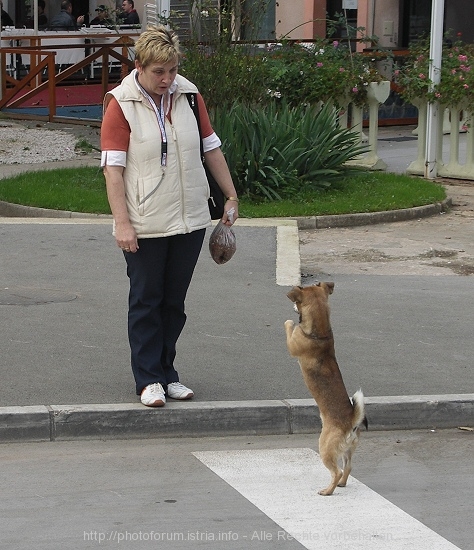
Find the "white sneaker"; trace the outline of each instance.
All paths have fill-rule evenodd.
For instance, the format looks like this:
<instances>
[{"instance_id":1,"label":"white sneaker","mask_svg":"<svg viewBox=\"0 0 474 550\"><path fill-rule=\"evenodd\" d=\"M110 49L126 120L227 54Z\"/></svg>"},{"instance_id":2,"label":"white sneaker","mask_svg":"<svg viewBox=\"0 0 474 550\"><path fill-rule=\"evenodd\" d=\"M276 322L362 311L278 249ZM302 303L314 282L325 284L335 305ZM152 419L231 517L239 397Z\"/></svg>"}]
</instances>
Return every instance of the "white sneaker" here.
<instances>
[{"instance_id":1,"label":"white sneaker","mask_svg":"<svg viewBox=\"0 0 474 550\"><path fill-rule=\"evenodd\" d=\"M153 383L145 387L141 394L141 401L143 405L151 407L160 407L164 406L166 402L165 393L163 387L160 383Z\"/></svg>"},{"instance_id":2,"label":"white sneaker","mask_svg":"<svg viewBox=\"0 0 474 550\"><path fill-rule=\"evenodd\" d=\"M184 400L191 399L194 395L193 391L185 386L179 382L174 382L167 385L167 393L170 398L178 400Z\"/></svg>"}]
</instances>

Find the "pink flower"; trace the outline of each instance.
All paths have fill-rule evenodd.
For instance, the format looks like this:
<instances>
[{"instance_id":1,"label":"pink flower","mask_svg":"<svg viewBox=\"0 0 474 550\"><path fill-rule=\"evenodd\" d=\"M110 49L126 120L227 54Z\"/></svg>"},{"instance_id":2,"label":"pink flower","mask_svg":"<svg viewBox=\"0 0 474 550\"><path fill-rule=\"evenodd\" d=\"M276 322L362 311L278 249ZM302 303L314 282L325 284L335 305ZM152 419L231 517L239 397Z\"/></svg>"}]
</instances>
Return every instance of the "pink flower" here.
<instances>
[{"instance_id":1,"label":"pink flower","mask_svg":"<svg viewBox=\"0 0 474 550\"><path fill-rule=\"evenodd\" d=\"M419 78L423 80L424 79L426 79L426 76L422 73L420 73L419 76Z\"/></svg>"},{"instance_id":2,"label":"pink flower","mask_svg":"<svg viewBox=\"0 0 474 550\"><path fill-rule=\"evenodd\" d=\"M441 96L442 95L438 92L436 92L435 95L435 97L440 98Z\"/></svg>"},{"instance_id":3,"label":"pink flower","mask_svg":"<svg viewBox=\"0 0 474 550\"><path fill-rule=\"evenodd\" d=\"M318 62L317 65L318 68L323 67L323 63L322 62Z\"/></svg>"},{"instance_id":4,"label":"pink flower","mask_svg":"<svg viewBox=\"0 0 474 550\"><path fill-rule=\"evenodd\" d=\"M465 62L468 61L468 57L465 55L459 55L458 57L459 61Z\"/></svg>"},{"instance_id":5,"label":"pink flower","mask_svg":"<svg viewBox=\"0 0 474 550\"><path fill-rule=\"evenodd\" d=\"M358 89L357 87L353 87L352 90L353 93L358 93Z\"/></svg>"},{"instance_id":6,"label":"pink flower","mask_svg":"<svg viewBox=\"0 0 474 550\"><path fill-rule=\"evenodd\" d=\"M340 71L341 73L346 71L345 70L343 67L340 67L339 69L339 73Z\"/></svg>"},{"instance_id":7,"label":"pink flower","mask_svg":"<svg viewBox=\"0 0 474 550\"><path fill-rule=\"evenodd\" d=\"M333 41L333 45L334 47L338 47L339 43L338 41Z\"/></svg>"},{"instance_id":8,"label":"pink flower","mask_svg":"<svg viewBox=\"0 0 474 550\"><path fill-rule=\"evenodd\" d=\"M452 75L455 75L456 74L456 70L454 69L452 69L451 72Z\"/></svg>"},{"instance_id":9,"label":"pink flower","mask_svg":"<svg viewBox=\"0 0 474 550\"><path fill-rule=\"evenodd\" d=\"M467 88L468 90L469 86L468 84L464 84L463 86L466 90Z\"/></svg>"},{"instance_id":10,"label":"pink flower","mask_svg":"<svg viewBox=\"0 0 474 550\"><path fill-rule=\"evenodd\" d=\"M397 69L397 70L394 71L394 75L397 76L399 76L400 72L401 71Z\"/></svg>"}]
</instances>

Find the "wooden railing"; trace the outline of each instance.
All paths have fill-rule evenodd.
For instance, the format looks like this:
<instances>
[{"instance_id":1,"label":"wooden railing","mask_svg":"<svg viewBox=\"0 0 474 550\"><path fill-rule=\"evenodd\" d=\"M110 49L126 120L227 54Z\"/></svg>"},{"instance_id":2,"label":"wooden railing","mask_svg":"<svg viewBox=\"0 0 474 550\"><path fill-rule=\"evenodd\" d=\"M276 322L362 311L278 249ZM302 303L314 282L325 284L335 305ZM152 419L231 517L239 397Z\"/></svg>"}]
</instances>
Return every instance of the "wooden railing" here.
<instances>
[{"instance_id":1,"label":"wooden railing","mask_svg":"<svg viewBox=\"0 0 474 550\"><path fill-rule=\"evenodd\" d=\"M7 48L0 48L0 57L1 73L0 80L2 84L1 88L0 109L18 107L47 88L49 98L48 102L49 108L47 117L38 115L31 118L46 119L52 122L56 119L56 87L67 78L85 69L92 71L91 65L100 60L101 64L101 76L102 96L109 90L109 62L111 58L117 60L121 65L121 71L120 78L126 75L135 63L129 58L129 50L134 44L134 40L127 36L121 36L112 42L106 44L102 43L87 44L89 43L46 46L38 45L22 46ZM57 50L79 48L83 50L90 49L94 51L84 57L78 62L68 66L63 70L56 72L57 64L56 60ZM26 75L18 79L8 73L7 55L20 56L29 56L30 63ZM45 69L47 73L47 80L43 81ZM115 50L121 47L121 53Z\"/></svg>"}]
</instances>

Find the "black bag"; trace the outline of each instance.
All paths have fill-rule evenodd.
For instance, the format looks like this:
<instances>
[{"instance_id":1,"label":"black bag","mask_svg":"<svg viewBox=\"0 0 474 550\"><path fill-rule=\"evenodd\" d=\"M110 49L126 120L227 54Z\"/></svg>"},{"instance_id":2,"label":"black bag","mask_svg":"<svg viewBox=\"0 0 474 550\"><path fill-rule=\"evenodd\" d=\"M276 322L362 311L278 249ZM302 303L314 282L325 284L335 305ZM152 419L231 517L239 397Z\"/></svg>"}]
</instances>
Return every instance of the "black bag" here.
<instances>
[{"instance_id":1,"label":"black bag","mask_svg":"<svg viewBox=\"0 0 474 550\"><path fill-rule=\"evenodd\" d=\"M221 219L224 213L225 196L206 165L204 155L202 143L200 119L196 93L187 93L187 98L190 106L193 111L197 121L200 138L201 157L206 174L210 190L210 197L208 202L211 219L214 220Z\"/></svg>"}]
</instances>

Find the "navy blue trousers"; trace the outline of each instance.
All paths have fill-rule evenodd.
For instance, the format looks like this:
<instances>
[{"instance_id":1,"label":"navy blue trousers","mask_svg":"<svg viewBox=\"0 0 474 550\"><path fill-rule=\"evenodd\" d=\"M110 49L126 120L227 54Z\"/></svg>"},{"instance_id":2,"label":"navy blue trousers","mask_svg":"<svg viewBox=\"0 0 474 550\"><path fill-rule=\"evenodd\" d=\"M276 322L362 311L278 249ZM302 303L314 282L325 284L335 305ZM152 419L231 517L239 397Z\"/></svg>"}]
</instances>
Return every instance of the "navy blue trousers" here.
<instances>
[{"instance_id":1,"label":"navy blue trousers","mask_svg":"<svg viewBox=\"0 0 474 550\"><path fill-rule=\"evenodd\" d=\"M177 341L186 322L185 305L186 294L202 247L205 233L205 229L186 234L158 238L138 239L139 249L136 253L124 253L127 264L127 274L130 280L128 323L128 331L131 354L131 365L136 384L136 391L138 396L147 385L159 382L166 388L167 384L179 381L179 377L174 365Z\"/></svg>"}]
</instances>

